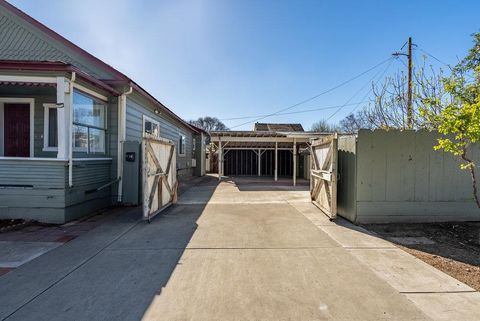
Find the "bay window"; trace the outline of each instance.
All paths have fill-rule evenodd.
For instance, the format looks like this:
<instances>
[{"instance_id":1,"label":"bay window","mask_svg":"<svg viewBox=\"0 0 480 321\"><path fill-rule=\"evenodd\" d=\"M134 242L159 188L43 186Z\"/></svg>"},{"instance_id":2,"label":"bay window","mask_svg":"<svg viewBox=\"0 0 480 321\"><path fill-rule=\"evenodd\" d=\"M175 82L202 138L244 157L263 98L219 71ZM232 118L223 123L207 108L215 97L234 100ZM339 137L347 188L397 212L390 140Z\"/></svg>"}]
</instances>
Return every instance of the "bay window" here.
<instances>
[{"instance_id":1,"label":"bay window","mask_svg":"<svg viewBox=\"0 0 480 321\"><path fill-rule=\"evenodd\" d=\"M74 91L73 96L73 150L76 151L91 153L105 153L106 135L106 104L103 102L78 91Z\"/></svg>"}]
</instances>

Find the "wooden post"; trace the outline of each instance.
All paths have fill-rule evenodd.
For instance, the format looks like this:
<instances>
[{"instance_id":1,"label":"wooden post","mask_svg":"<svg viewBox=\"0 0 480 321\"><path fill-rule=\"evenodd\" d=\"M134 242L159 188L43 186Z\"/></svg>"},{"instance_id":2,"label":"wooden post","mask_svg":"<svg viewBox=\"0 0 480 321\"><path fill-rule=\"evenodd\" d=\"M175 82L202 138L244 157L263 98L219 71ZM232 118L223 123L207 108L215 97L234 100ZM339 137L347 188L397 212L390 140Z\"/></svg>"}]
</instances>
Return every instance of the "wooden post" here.
<instances>
[{"instance_id":1,"label":"wooden post","mask_svg":"<svg viewBox=\"0 0 480 321\"><path fill-rule=\"evenodd\" d=\"M296 156L297 158L296 144L296 140L294 137L293 146L293 186L296 186L296 169L297 163Z\"/></svg>"},{"instance_id":2,"label":"wooden post","mask_svg":"<svg viewBox=\"0 0 480 321\"><path fill-rule=\"evenodd\" d=\"M261 176L261 149L258 149L258 176Z\"/></svg>"},{"instance_id":3,"label":"wooden post","mask_svg":"<svg viewBox=\"0 0 480 321\"><path fill-rule=\"evenodd\" d=\"M223 154L221 138L219 138L219 142L218 159L218 178L220 181L223 174Z\"/></svg>"},{"instance_id":4,"label":"wooden post","mask_svg":"<svg viewBox=\"0 0 480 321\"><path fill-rule=\"evenodd\" d=\"M278 142L275 142L275 153L274 158L275 156L274 165L274 180L277 181L278 179L278 172L277 168L278 162L278 154L277 156L278 150Z\"/></svg>"},{"instance_id":5,"label":"wooden post","mask_svg":"<svg viewBox=\"0 0 480 321\"><path fill-rule=\"evenodd\" d=\"M70 117L71 101L70 96L72 95L68 91L67 85L65 77L57 77L57 99L56 101L58 105L63 105L63 107L57 109L57 135L58 147L57 158L62 159L67 159L69 155L69 147L71 143L69 132Z\"/></svg>"},{"instance_id":6,"label":"wooden post","mask_svg":"<svg viewBox=\"0 0 480 321\"><path fill-rule=\"evenodd\" d=\"M412 39L410 36L408 39L408 82L407 103L407 128L409 129L413 129L413 122L412 89Z\"/></svg>"}]
</instances>

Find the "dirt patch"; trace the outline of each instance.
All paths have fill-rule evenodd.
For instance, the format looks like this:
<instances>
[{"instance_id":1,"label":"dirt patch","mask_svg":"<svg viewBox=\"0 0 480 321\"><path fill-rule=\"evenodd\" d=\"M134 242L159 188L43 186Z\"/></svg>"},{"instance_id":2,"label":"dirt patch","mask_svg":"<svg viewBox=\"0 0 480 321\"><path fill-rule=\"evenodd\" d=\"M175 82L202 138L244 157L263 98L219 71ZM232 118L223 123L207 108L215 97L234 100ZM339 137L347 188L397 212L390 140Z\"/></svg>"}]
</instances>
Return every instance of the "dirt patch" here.
<instances>
[{"instance_id":1,"label":"dirt patch","mask_svg":"<svg viewBox=\"0 0 480 321\"><path fill-rule=\"evenodd\" d=\"M22 228L30 224L30 222L22 219L4 219L0 220L0 233L9 232L7 231L17 230Z\"/></svg>"},{"instance_id":2,"label":"dirt patch","mask_svg":"<svg viewBox=\"0 0 480 321\"><path fill-rule=\"evenodd\" d=\"M480 222L466 222L464 223L433 223L411 224L372 224L364 225L365 228L376 233L380 236L395 244L407 252L475 289L480 291Z\"/></svg>"}]
</instances>

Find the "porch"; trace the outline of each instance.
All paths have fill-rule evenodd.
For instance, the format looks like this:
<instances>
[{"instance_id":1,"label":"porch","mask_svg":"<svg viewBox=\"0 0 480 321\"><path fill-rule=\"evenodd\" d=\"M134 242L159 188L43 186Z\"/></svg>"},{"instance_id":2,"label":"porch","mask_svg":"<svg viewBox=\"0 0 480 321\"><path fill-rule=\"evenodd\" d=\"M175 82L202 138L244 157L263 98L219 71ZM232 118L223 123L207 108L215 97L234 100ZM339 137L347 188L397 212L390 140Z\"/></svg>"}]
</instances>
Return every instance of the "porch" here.
<instances>
[{"instance_id":1,"label":"porch","mask_svg":"<svg viewBox=\"0 0 480 321\"><path fill-rule=\"evenodd\" d=\"M22 218L51 223L63 223L112 204L112 188L118 180L113 162L116 156L117 136L117 100L115 91L66 64L53 63L0 62L0 218Z\"/></svg>"}]
</instances>

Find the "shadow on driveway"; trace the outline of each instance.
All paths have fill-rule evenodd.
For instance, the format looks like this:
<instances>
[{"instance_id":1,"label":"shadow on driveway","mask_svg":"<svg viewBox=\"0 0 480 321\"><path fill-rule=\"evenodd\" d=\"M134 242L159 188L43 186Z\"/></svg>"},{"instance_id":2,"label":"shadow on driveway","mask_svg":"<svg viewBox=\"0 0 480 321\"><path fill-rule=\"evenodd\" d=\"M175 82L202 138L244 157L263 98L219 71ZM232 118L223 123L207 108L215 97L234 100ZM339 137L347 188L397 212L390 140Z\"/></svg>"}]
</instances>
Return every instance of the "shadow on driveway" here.
<instances>
[{"instance_id":1,"label":"shadow on driveway","mask_svg":"<svg viewBox=\"0 0 480 321\"><path fill-rule=\"evenodd\" d=\"M153 219L150 224L139 220L141 216L141 208L130 209L122 215L116 216L90 232L24 265L0 278L0 320L140 320L154 297L160 293L169 280L194 232L197 228L197 221L207 204L195 204L193 205L174 205ZM210 179L206 184L213 188L208 189L213 193L218 182Z\"/></svg>"}]
</instances>

